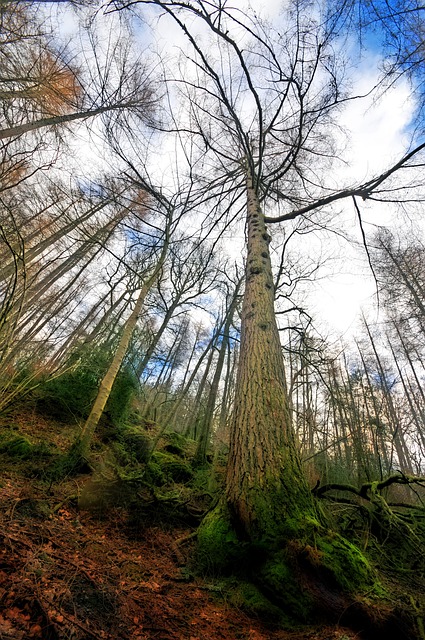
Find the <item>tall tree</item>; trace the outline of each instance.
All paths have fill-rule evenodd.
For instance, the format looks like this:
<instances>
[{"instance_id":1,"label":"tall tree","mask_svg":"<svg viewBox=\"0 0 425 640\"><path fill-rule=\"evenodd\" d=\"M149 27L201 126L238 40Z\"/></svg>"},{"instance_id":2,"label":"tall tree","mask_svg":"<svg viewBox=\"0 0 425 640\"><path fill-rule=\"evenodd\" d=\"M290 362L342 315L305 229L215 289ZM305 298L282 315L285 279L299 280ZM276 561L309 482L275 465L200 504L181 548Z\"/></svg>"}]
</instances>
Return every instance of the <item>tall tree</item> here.
<instances>
[{"instance_id":1,"label":"tall tree","mask_svg":"<svg viewBox=\"0 0 425 640\"><path fill-rule=\"evenodd\" d=\"M208 199L216 198L211 215L211 228L218 225L216 201L227 198L233 205L245 199L246 245L246 274L242 314L240 354L231 429L225 500L208 516L199 534L200 545L212 563L219 564L232 539L229 528L241 538L268 546L267 560L259 573L264 576L269 562L275 562L284 541L292 537L312 540L312 522L318 523L316 510L300 460L299 452L291 421L279 332L274 309L274 281L270 252L270 226L287 223L301 216L310 217L320 226L327 207L340 200L375 197L386 182L401 168L412 166L425 144L418 145L385 171L357 185L342 185L337 188L327 172L335 155L330 128L332 117L346 100L355 98L343 84L343 65L337 62L343 51L336 52L337 21L321 21L319 5L308 2L289 3L277 29L261 21L254 12L247 14L222 2L149 0L128 3L124 0L114 6L155 5L182 30L191 48L183 76L177 79L184 108L181 121L172 123L194 140L204 160L204 175L197 174L208 192ZM283 568L278 579L273 572L275 597L284 599L286 587ZM346 546L343 552L348 560L351 551ZM329 542L328 557L333 558L332 546ZM172 68L167 76L177 73Z\"/></svg>"},{"instance_id":2,"label":"tall tree","mask_svg":"<svg viewBox=\"0 0 425 640\"><path fill-rule=\"evenodd\" d=\"M140 378L171 320L179 310L202 304L202 298L212 291L215 282L218 274L211 248L205 247L196 243L185 242L183 238L179 238L170 252L168 261L164 266L162 278L158 280L156 290L155 313L163 315L161 324L155 331L150 344L140 361L137 374Z\"/></svg>"},{"instance_id":3,"label":"tall tree","mask_svg":"<svg viewBox=\"0 0 425 640\"><path fill-rule=\"evenodd\" d=\"M202 427L195 456L195 460L199 464L205 463L212 430L214 411L216 405L222 373L226 355L230 344L230 333L234 318L235 313L240 299L239 291L242 285L242 277L234 284L234 289L227 297L227 307L225 311L225 319L221 338L221 342L218 349L218 356L212 381L202 421Z\"/></svg>"}]
</instances>

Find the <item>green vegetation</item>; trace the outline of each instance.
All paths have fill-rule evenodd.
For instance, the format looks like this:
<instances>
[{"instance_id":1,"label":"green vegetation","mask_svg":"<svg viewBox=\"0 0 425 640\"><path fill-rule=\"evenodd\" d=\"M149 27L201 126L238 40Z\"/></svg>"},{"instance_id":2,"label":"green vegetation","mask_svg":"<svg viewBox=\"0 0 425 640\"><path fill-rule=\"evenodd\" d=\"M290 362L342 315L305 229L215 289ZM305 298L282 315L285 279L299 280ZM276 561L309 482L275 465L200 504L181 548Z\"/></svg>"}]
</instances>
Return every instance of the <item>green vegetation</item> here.
<instances>
[{"instance_id":1,"label":"green vegetation","mask_svg":"<svg viewBox=\"0 0 425 640\"><path fill-rule=\"evenodd\" d=\"M213 510L206 514L198 530L197 539L197 564L200 570L212 574L228 573L233 570L237 570L237 567L246 560L246 550L243 544L239 540L232 526L230 515L228 509L221 501Z\"/></svg>"},{"instance_id":2,"label":"green vegetation","mask_svg":"<svg viewBox=\"0 0 425 640\"><path fill-rule=\"evenodd\" d=\"M106 370L110 356L110 349L104 348L88 348L72 354L67 369L63 374L51 379L47 378L38 386L36 393L37 406L39 411L58 420L65 422L86 419L89 414L99 386L100 381ZM138 388L137 381L129 367L123 366L117 377L105 409L105 414L111 423L116 426L120 425L128 418L131 411L131 403L136 394Z\"/></svg>"},{"instance_id":3,"label":"green vegetation","mask_svg":"<svg viewBox=\"0 0 425 640\"><path fill-rule=\"evenodd\" d=\"M78 497L80 507L104 518L117 507L125 511L128 531L141 532L150 522L196 526L196 552L188 566L188 570L216 582L218 593L233 606L249 614L266 618L272 623L287 628L344 615L351 602L365 624L372 624L365 611L369 609L377 617L380 606L387 608L393 596L386 576L390 574L404 584L404 578L417 568L414 545L423 539L423 520L420 509L409 523L395 515L392 530L377 544L371 533L367 550L362 552L365 518L350 519L346 512L357 512L354 506L345 507L346 520L335 514L339 503L312 502L315 511L296 508L275 537L266 526L263 539L250 540L236 527L230 511L222 497L215 503L221 492L222 472L207 465L198 470L191 467L196 443L177 432L165 432L159 439L156 451L152 446L161 427L151 422L145 424L138 411L134 411L132 421L101 429L96 440L90 465L82 457L77 445L72 443L72 431L67 430L69 446L62 450L41 438L36 442L16 425L2 427L0 435L0 458L12 465L24 464L23 471L50 484L84 472L86 478ZM386 502L378 499L380 483L371 483L372 502L368 505L370 527ZM29 514L40 518L42 503L19 505ZM422 610L416 601L415 619L420 624ZM360 515L368 512L361 506ZM408 538L407 529L415 536Z\"/></svg>"},{"instance_id":4,"label":"green vegetation","mask_svg":"<svg viewBox=\"0 0 425 640\"><path fill-rule=\"evenodd\" d=\"M317 598L317 588L322 595L327 594L328 599L337 598L341 606L342 601L336 593L357 596L367 593L383 594L377 574L366 557L357 546L334 531L327 532L317 519L310 517L289 521L286 531L287 538L276 536L272 541L268 538L250 542L237 535L228 509L221 501L203 520L198 530L197 563L201 571L214 575L238 575L246 585L249 580L254 592L260 589L263 599L270 599L270 606L279 606L283 615L295 621L311 621L322 608Z\"/></svg>"},{"instance_id":5,"label":"green vegetation","mask_svg":"<svg viewBox=\"0 0 425 640\"><path fill-rule=\"evenodd\" d=\"M279 624L286 628L291 627L293 623L283 612L281 608L275 605L252 583L240 580L236 582L234 580L224 584L225 593L228 594L229 601L233 606L244 611L249 615L262 618L276 624Z\"/></svg>"},{"instance_id":6,"label":"green vegetation","mask_svg":"<svg viewBox=\"0 0 425 640\"><path fill-rule=\"evenodd\" d=\"M272 510L261 489L252 487L252 495L259 521L253 528L255 534L249 537L240 529L223 496L225 453L216 456L216 463L197 467L194 462L197 443L180 432L162 429L162 425L143 417L143 406L135 391L131 376L126 373L118 377L110 399L116 402L116 410L107 412L95 439L89 461L81 453L77 437L79 427L77 418L92 395L96 380L95 367L86 362L71 372L41 385L31 403L36 414L54 421L56 437L64 439L54 444L43 435L35 439L33 430L8 416L0 430L0 458L8 465L49 484L86 474L78 499L80 508L105 518L117 506L125 512L125 521L129 531L141 531L151 522L182 524L196 527L196 551L186 570L217 582L222 597L250 615L264 616L275 624L287 627L345 615L344 611L352 605L367 625L373 625L365 611L388 607L393 597L388 575L406 588L406 576L423 571L420 550L425 538L423 511L419 504L401 512L390 505L391 495L397 488L397 478L407 486L409 477L397 475L385 482L374 480L359 487L347 483L350 475L333 460L327 471L330 484L314 489L319 499L300 491L297 499L282 509L284 499L270 477L267 490L276 492ZM40 517L42 504L34 502L20 505ZM422 605L415 600L415 625L420 628ZM397 606L408 608L408 603L397 598ZM326 502L328 495L335 500Z\"/></svg>"},{"instance_id":7,"label":"green vegetation","mask_svg":"<svg viewBox=\"0 0 425 640\"><path fill-rule=\"evenodd\" d=\"M50 445L44 441L34 444L26 437L13 432L7 432L0 435L0 454L3 454L13 459L26 460L33 460L39 458L47 458L53 455L54 451Z\"/></svg>"},{"instance_id":8,"label":"green vegetation","mask_svg":"<svg viewBox=\"0 0 425 640\"><path fill-rule=\"evenodd\" d=\"M424 592L425 494L425 249L422 208L425 201L423 111L425 100L423 7L405 0L298 1L263 3L258 13L216 0L47 3L0 1L1 34L0 121L0 458L5 471L34 479L32 489L53 496L61 485L72 486L72 504L106 520L114 512L124 531L134 534L150 525L190 528L187 540L196 538L191 571L236 585L232 598L244 609L278 621L344 620L366 635L383 637L399 610L417 619L415 630L423 637L425 602L409 598ZM360 255L379 288L379 305L362 318L356 337L327 340L319 319L312 316L309 289L317 297L316 278L329 275L327 260L345 271L347 258L361 270ZM93 611L103 603L87 578L65 587L80 607L85 593ZM32 636L60 637L50 623L50 604L42 603ZM49 518L45 497L18 501L11 510ZM399 602L397 588L409 574L413 577L407 600ZM352 237L362 239L345 248L333 242ZM405 105L394 127L394 103ZM69 19L70 31L65 43L61 24ZM113 618L116 604L104 594ZM350 118L349 106L365 118ZM176 29L160 32L165 20ZM78 4L79 20L69 13ZM41 579L41 562L32 573Z\"/></svg>"}]
</instances>

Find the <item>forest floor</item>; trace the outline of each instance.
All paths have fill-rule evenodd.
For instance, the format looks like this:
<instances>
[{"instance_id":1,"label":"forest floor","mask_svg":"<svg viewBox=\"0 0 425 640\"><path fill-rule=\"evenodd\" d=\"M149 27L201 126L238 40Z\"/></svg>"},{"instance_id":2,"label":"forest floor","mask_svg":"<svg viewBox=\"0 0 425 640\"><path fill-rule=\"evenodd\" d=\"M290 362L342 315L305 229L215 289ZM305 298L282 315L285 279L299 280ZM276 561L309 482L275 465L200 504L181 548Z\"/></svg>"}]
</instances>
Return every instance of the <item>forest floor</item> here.
<instances>
[{"instance_id":1,"label":"forest floor","mask_svg":"<svg viewBox=\"0 0 425 640\"><path fill-rule=\"evenodd\" d=\"M302 628L289 631L274 628L265 621L249 617L227 600L219 579L195 576L188 568L193 551L193 528L167 522L150 522L129 527L127 512L114 507L101 515L79 509L76 497L90 480L89 474L52 484L32 477L26 461L14 462L1 459L2 469L0 480L0 640L44 639L48 640L125 639L191 640L350 640L361 636L338 625ZM68 441L66 429L38 416L20 415L13 418L21 432L36 433L39 439L47 438L57 445Z\"/></svg>"}]
</instances>

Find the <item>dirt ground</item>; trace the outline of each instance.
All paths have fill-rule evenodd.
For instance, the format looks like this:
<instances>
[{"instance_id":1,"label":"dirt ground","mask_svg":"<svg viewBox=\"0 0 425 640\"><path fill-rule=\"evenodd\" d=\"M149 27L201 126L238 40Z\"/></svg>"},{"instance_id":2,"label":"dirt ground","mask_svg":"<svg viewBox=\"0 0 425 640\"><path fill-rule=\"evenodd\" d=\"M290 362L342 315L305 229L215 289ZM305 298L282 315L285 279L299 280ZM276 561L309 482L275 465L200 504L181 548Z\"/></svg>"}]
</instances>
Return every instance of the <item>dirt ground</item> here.
<instances>
[{"instance_id":1,"label":"dirt ground","mask_svg":"<svg viewBox=\"0 0 425 640\"><path fill-rule=\"evenodd\" d=\"M29 461L2 461L0 455L0 640L155 640L350 640L361 637L350 630L339 626L305 627L296 631L276 629L265 621L250 617L231 604L219 578L197 577L189 570L194 551L193 527L143 518L137 524L129 523L128 512L117 507L100 514L79 508L77 498L92 481L91 475L83 475L49 486L32 475ZM35 412L24 410L0 421L0 428L12 428L36 441L48 441L60 450L68 450L76 426L58 423Z\"/></svg>"},{"instance_id":2,"label":"dirt ground","mask_svg":"<svg viewBox=\"0 0 425 640\"><path fill-rule=\"evenodd\" d=\"M116 508L103 518L78 510L77 505L64 497L79 488L68 483L50 490L36 481L29 481L10 472L2 476L0 494L0 640L55 639L83 640L87 639L194 640L348 640L357 637L353 632L339 627L313 628L287 632L267 626L264 621L249 618L244 612L231 607L220 592L220 582L192 577L183 564L190 558L193 543L191 539L180 541L192 533L189 529L165 529L161 526L149 526L136 530L128 528L125 513Z\"/></svg>"}]
</instances>

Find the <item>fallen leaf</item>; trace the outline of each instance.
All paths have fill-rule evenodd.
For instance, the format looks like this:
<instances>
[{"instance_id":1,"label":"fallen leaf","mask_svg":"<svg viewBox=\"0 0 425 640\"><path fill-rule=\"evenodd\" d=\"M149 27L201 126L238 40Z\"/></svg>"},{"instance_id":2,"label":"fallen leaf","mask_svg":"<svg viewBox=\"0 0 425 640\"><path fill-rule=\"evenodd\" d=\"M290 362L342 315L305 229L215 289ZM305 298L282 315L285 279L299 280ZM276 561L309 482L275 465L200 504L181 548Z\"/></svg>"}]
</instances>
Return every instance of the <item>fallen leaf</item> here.
<instances>
[{"instance_id":1,"label":"fallen leaf","mask_svg":"<svg viewBox=\"0 0 425 640\"><path fill-rule=\"evenodd\" d=\"M42 628L39 624L36 624L32 625L29 631L29 636L32 637L37 637L41 638L42 636Z\"/></svg>"}]
</instances>

